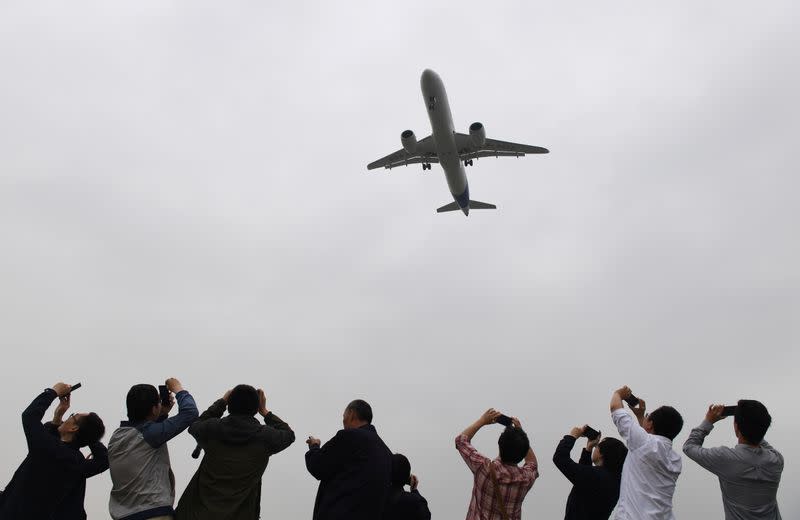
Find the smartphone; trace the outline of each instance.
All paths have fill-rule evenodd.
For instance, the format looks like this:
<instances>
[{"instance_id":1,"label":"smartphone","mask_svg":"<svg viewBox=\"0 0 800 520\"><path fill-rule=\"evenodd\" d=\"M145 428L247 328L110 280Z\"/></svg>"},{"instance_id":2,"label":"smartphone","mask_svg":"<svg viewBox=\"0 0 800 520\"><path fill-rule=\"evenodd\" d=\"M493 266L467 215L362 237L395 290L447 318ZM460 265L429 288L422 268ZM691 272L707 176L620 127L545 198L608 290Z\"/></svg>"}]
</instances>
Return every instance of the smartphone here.
<instances>
[{"instance_id":1,"label":"smartphone","mask_svg":"<svg viewBox=\"0 0 800 520\"><path fill-rule=\"evenodd\" d=\"M733 406L724 406L722 413L722 417L727 417L735 415L735 414L737 410L737 406L735 405L731 405Z\"/></svg>"},{"instance_id":2,"label":"smartphone","mask_svg":"<svg viewBox=\"0 0 800 520\"><path fill-rule=\"evenodd\" d=\"M513 424L512 420L510 417L501 414L496 420L497 423L502 425L506 427L511 427Z\"/></svg>"},{"instance_id":3,"label":"smartphone","mask_svg":"<svg viewBox=\"0 0 800 520\"><path fill-rule=\"evenodd\" d=\"M159 385L159 393L162 406L168 407L170 404L170 393L166 385Z\"/></svg>"},{"instance_id":4,"label":"smartphone","mask_svg":"<svg viewBox=\"0 0 800 520\"><path fill-rule=\"evenodd\" d=\"M597 439L600 435L600 432L587 425L584 429L583 434L583 435L587 437L588 440L593 440Z\"/></svg>"},{"instance_id":5,"label":"smartphone","mask_svg":"<svg viewBox=\"0 0 800 520\"><path fill-rule=\"evenodd\" d=\"M71 393L80 388L81 388L82 384L80 382L73 385L71 386L70 393Z\"/></svg>"},{"instance_id":6,"label":"smartphone","mask_svg":"<svg viewBox=\"0 0 800 520\"><path fill-rule=\"evenodd\" d=\"M639 399L635 396L632 393L631 395L624 399L629 405L629 406L634 407L638 405L639 403Z\"/></svg>"}]
</instances>

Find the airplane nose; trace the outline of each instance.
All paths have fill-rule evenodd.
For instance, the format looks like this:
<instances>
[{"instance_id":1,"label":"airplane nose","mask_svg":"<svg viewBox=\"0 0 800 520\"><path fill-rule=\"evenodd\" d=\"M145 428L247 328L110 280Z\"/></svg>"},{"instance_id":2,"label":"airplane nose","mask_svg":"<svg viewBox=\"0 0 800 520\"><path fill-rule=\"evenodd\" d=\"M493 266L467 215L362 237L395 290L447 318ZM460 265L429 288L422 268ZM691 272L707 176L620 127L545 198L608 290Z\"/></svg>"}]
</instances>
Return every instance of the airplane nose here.
<instances>
[{"instance_id":1,"label":"airplane nose","mask_svg":"<svg viewBox=\"0 0 800 520\"><path fill-rule=\"evenodd\" d=\"M423 88L431 85L437 80L438 76L433 70L429 69L425 69L422 74L421 79L421 84Z\"/></svg>"},{"instance_id":2,"label":"airplane nose","mask_svg":"<svg viewBox=\"0 0 800 520\"><path fill-rule=\"evenodd\" d=\"M462 210L466 217L467 216L469 215L469 207L467 206L468 207L463 207Z\"/></svg>"}]
</instances>

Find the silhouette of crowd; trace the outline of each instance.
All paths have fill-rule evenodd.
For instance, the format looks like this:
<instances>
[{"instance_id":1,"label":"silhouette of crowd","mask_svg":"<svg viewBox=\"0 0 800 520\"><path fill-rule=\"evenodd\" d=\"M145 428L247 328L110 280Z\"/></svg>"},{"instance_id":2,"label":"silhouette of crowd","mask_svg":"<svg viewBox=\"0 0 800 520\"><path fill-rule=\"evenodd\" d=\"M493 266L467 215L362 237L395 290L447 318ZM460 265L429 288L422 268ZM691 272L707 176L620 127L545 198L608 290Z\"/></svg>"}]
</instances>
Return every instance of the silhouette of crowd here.
<instances>
[{"instance_id":1,"label":"silhouette of crowd","mask_svg":"<svg viewBox=\"0 0 800 520\"><path fill-rule=\"evenodd\" d=\"M71 405L72 386L60 382L40 393L21 415L29 452L0 496L0 520L85 519L84 500L87 479L109 470L112 484L107 510L113 520L255 520L261 517L261 480L271 457L296 442L292 428L269 409L264 391L242 383L227 392L200 415L192 396L177 379L169 378L160 390L149 384L133 385L126 396L127 418L109 437L108 448L101 443L106 427L96 413L74 413L64 418ZM646 403L625 386L612 393L610 415L621 439L603 436L588 425L574 427L558 442L552 461L573 486L566 500L565 519L673 519L672 500L683 462L672 443L684 426L680 412L666 405L647 413ZM306 469L319 483L312 520L426 520L432 517L408 458L387 448L373 424L373 410L365 400L355 399L344 407L341 430L325 443L314 437L307 438ZM692 430L682 449L685 455L719 478L725 519L781 519L776 498L784 457L764 439L772 420L764 404L753 400L739 400L736 406L711 405L700 425ZM467 507L466 520L519 520L525 498L539 477L538 461L520 421L490 408L455 437L455 447L473 476L473 486ZM198 468L178 499L167 443L188 428L203 456ZM717 422L731 415L737 443L732 447L705 448L702 443ZM471 442L480 429L495 422L505 426L498 438L498 455L493 458L479 452ZM570 456L577 439L585 437L586 443L577 462ZM57 404L52 421L41 422L54 400ZM92 452L87 457L81 451L85 446Z\"/></svg>"}]
</instances>

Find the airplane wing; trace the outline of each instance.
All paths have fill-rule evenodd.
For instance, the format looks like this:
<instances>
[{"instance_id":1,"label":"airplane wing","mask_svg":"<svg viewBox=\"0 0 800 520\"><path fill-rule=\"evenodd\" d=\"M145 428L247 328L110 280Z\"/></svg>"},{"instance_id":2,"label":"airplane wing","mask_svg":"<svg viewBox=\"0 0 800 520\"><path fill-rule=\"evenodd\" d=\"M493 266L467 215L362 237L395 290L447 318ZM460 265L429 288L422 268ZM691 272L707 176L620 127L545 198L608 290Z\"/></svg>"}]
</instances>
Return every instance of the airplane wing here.
<instances>
[{"instance_id":1,"label":"airplane wing","mask_svg":"<svg viewBox=\"0 0 800 520\"><path fill-rule=\"evenodd\" d=\"M405 149L401 149L367 165L368 170L384 167L382 168L390 169L399 166L406 166L410 164L431 163L439 163L436 153L432 137L429 136L417 142L415 150L413 154L409 154Z\"/></svg>"},{"instance_id":2,"label":"airplane wing","mask_svg":"<svg viewBox=\"0 0 800 520\"><path fill-rule=\"evenodd\" d=\"M487 137L483 146L479 148L475 147L469 135L458 133L456 135L456 143L459 150L459 155L462 160L485 157L521 157L527 154L540 154L549 153L548 149L541 147L489 139Z\"/></svg>"}]
</instances>

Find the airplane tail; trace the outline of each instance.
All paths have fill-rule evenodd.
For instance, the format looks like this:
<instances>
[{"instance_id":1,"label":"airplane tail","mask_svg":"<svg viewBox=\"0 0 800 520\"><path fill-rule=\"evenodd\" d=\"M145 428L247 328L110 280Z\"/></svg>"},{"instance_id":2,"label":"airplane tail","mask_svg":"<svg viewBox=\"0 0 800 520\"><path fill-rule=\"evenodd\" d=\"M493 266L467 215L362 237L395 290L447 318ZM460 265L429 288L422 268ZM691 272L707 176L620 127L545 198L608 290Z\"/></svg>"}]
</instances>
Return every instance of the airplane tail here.
<instances>
[{"instance_id":1,"label":"airplane tail","mask_svg":"<svg viewBox=\"0 0 800 520\"><path fill-rule=\"evenodd\" d=\"M470 209L496 209L496 205L478 201L470 200L468 207ZM448 204L437 209L437 213L440 213L453 211L457 211L462 209L457 202L453 202Z\"/></svg>"}]
</instances>

